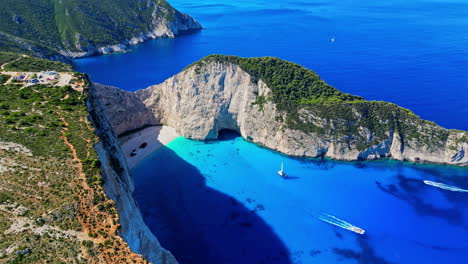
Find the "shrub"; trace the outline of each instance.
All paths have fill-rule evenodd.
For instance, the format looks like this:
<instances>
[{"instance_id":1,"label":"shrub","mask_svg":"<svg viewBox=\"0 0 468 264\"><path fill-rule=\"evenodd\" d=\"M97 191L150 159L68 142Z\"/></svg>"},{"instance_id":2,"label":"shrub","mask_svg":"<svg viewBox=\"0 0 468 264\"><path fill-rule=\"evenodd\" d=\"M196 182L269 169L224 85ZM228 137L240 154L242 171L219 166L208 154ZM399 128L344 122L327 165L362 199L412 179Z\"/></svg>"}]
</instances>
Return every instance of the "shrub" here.
<instances>
[{"instance_id":1,"label":"shrub","mask_svg":"<svg viewBox=\"0 0 468 264\"><path fill-rule=\"evenodd\" d=\"M13 200L12 195L11 197L8 193L4 192L0 192L0 204L6 203L8 201L12 202Z\"/></svg>"}]
</instances>

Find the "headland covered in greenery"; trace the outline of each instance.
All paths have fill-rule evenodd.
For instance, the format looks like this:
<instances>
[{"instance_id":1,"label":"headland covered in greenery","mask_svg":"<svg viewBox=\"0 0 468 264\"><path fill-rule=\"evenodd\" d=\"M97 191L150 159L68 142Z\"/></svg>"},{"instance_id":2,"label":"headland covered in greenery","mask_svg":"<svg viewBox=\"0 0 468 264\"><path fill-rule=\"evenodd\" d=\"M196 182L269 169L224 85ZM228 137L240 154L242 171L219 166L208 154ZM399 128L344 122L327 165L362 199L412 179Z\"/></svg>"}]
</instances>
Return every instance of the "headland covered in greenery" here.
<instances>
[{"instance_id":1,"label":"headland covered in greenery","mask_svg":"<svg viewBox=\"0 0 468 264\"><path fill-rule=\"evenodd\" d=\"M203 72L203 66L212 62L237 64L241 69L250 74L254 82L261 80L271 89L271 93L267 95L258 94L254 103L262 109L265 102L273 102L282 115L278 115L279 119L285 118L287 127L300 130L309 133L318 133L332 140L344 140L351 144L357 144L357 148L361 151L382 141L388 139L390 131L400 134L407 142L436 149L444 146L451 131L439 126L433 122L421 119L411 111L392 103L380 101L368 101L361 97L344 93L326 83L314 72L300 65L273 57L243 58L235 56L215 55L210 55L190 65L186 69L195 67L196 72ZM320 118L325 121L319 124L309 120L310 115ZM372 134L371 139L361 134L363 128L368 129Z\"/></svg>"},{"instance_id":2,"label":"headland covered in greenery","mask_svg":"<svg viewBox=\"0 0 468 264\"><path fill-rule=\"evenodd\" d=\"M144 262L143 258L132 252L122 238L117 235L120 225L114 202L108 198L104 192L101 165L94 147L98 140L92 125L88 120L88 114L85 102L90 88L90 83L86 75L78 73L69 73L74 76L69 85L59 86L38 84L26 86L20 82L6 83L10 76L0 77L0 231L2 238L0 242L0 262L12 263L89 263ZM29 71L45 70L61 72L71 70L69 65L14 54L0 53L0 60L10 70Z\"/></svg>"},{"instance_id":3,"label":"headland covered in greenery","mask_svg":"<svg viewBox=\"0 0 468 264\"><path fill-rule=\"evenodd\" d=\"M0 12L0 51L8 51L39 55L44 58L63 59L64 52L80 52L92 47L103 47L120 44L124 42L143 35L154 30L154 21L163 24L169 23L175 19L176 15L181 13L176 10L165 0L136 1L120 0L88 0L84 1L64 0L37 0L33 1L19 0L3 0Z\"/></svg>"}]
</instances>

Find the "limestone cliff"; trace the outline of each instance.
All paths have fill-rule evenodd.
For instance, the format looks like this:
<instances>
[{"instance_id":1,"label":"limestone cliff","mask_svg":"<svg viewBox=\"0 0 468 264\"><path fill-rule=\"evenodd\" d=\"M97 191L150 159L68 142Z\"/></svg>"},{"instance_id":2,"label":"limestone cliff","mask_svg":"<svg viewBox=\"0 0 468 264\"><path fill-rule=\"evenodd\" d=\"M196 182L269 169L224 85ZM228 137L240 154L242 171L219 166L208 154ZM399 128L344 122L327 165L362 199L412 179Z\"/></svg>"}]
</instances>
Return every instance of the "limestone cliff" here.
<instances>
[{"instance_id":1,"label":"limestone cliff","mask_svg":"<svg viewBox=\"0 0 468 264\"><path fill-rule=\"evenodd\" d=\"M139 209L132 195L134 187L132 178L126 163L125 157L120 147L119 142L112 128L105 110L96 92L96 88L92 87L87 102L90 118L94 125L101 142L95 146L102 164L104 183L104 187L108 196L115 201L120 220L121 228L119 233L125 240L133 251L142 255L149 261L153 263L170 264L178 263L170 252L161 247L158 241L145 224Z\"/></svg>"},{"instance_id":2,"label":"limestone cliff","mask_svg":"<svg viewBox=\"0 0 468 264\"><path fill-rule=\"evenodd\" d=\"M464 153L468 148L468 132L444 129L432 122L422 120L408 110L390 103L365 101L361 98L343 94L320 80L313 80L311 89L300 92L310 97L299 97L295 106L291 108L289 98L295 96L295 85L276 85L271 75L262 75L255 73L265 71L254 60L219 56L207 58L191 66L163 83L137 92L137 94L154 115L156 122L174 127L184 137L203 140L208 139L216 139L220 130L229 129L239 132L243 137L253 142L289 155L309 157L328 157L340 160L355 160L389 158L406 161L435 163L468 166L468 156ZM265 65L279 65L285 64L277 59L267 58ZM289 76L315 75L300 68L300 74L294 73ZM329 97L313 95L317 90ZM267 85L267 81L275 85L275 90ZM289 94L282 96L283 91L293 91ZM300 79L292 79L291 83L300 82ZM297 64L292 66L299 69Z\"/></svg>"},{"instance_id":3,"label":"limestone cliff","mask_svg":"<svg viewBox=\"0 0 468 264\"><path fill-rule=\"evenodd\" d=\"M98 97L107 113L110 123L116 135L118 136L124 133L144 127L157 124L156 120L149 109L141 102L135 93L129 92L113 87L94 83L96 95Z\"/></svg>"}]
</instances>

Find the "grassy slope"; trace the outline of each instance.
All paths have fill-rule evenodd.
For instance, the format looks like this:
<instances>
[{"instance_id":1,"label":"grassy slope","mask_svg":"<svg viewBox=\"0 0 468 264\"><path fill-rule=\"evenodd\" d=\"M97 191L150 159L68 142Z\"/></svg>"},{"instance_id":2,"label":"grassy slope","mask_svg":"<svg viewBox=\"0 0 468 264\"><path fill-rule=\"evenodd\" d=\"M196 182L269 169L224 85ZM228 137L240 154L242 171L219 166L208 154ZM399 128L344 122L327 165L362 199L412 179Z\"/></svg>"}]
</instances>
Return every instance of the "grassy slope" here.
<instances>
[{"instance_id":1,"label":"grassy slope","mask_svg":"<svg viewBox=\"0 0 468 264\"><path fill-rule=\"evenodd\" d=\"M59 62L50 61L28 56L22 57L20 54L7 52L0 52L0 65L4 65L3 71L30 71L32 72L37 71L41 71L45 70L50 71L52 70L60 72L68 72L72 71L71 65L66 64Z\"/></svg>"},{"instance_id":2,"label":"grassy slope","mask_svg":"<svg viewBox=\"0 0 468 264\"><path fill-rule=\"evenodd\" d=\"M15 60L21 56L20 54L7 52L0 52L0 66L6 64L4 63L13 62L11 61Z\"/></svg>"},{"instance_id":3,"label":"grassy slope","mask_svg":"<svg viewBox=\"0 0 468 264\"><path fill-rule=\"evenodd\" d=\"M151 20L151 15L156 6L160 6L170 10L168 14L175 12L173 8L164 0L155 0L156 5L148 5L148 0L84 0L80 1L68 0L37 0L33 1L23 0L2 0L2 7L0 11L0 32L19 37L37 44L45 46L57 51L63 48L70 50L76 50L77 34L81 36L80 44L86 46L90 44L101 46L113 45L136 36L140 33L148 30ZM0 51L17 51L18 47L0 36L0 42L7 45L0 45ZM165 15L164 18L171 18L172 15Z\"/></svg>"},{"instance_id":4,"label":"grassy slope","mask_svg":"<svg viewBox=\"0 0 468 264\"><path fill-rule=\"evenodd\" d=\"M327 84L314 72L294 63L271 57L253 58L242 58L234 56L211 55L187 67L196 67L197 72L201 71L203 65L210 62L233 63L238 65L255 79L262 79L272 91L268 97L259 94L255 103L263 110L263 104L269 101L275 103L279 111L286 114L286 123L289 128L301 130L308 133L318 133L332 140L355 144L359 150L363 150L387 139L389 131L397 131L405 138L407 143L413 141L420 145L425 145L435 149L444 145L449 135L450 131L442 128L434 123L421 119L409 110L388 102L366 101L362 97L346 94ZM312 115L319 116L326 122L321 124L316 124L307 117ZM362 126L371 132L371 138L360 134Z\"/></svg>"},{"instance_id":5,"label":"grassy slope","mask_svg":"<svg viewBox=\"0 0 468 264\"><path fill-rule=\"evenodd\" d=\"M0 252L8 248L13 248L10 252L0 254L0 262L27 263L46 263L127 262L131 259L139 262L143 261L141 257L131 252L124 241L115 234L119 227L117 214L113 201L109 200L103 191L100 164L93 146L98 140L94 133L94 129L87 119L88 114L85 104L89 83L86 76L76 74L75 81L83 84L84 93L73 90L68 86L60 87L37 86L25 88L14 84L6 85L0 84L0 142L12 142L20 144L32 151L32 156L18 152L0 149L1 164L5 165L9 170L0 172L0 233L2 237L0 244ZM15 254L16 250L27 248L33 251L29 254ZM43 67L48 67L50 61L43 61ZM57 70L68 66L60 65ZM38 233L42 227L45 231ZM40 66L38 61L34 67Z\"/></svg>"}]
</instances>

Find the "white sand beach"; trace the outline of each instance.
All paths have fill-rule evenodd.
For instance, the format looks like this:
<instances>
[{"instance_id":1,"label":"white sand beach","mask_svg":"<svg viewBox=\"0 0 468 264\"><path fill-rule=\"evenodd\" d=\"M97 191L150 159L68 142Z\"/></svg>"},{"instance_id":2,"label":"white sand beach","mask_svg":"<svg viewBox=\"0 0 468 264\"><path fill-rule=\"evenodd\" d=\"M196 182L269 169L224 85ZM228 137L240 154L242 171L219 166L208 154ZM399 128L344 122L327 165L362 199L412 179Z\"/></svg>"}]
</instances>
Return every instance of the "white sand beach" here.
<instances>
[{"instance_id":1,"label":"white sand beach","mask_svg":"<svg viewBox=\"0 0 468 264\"><path fill-rule=\"evenodd\" d=\"M122 149L125 154L129 168L131 169L138 165L138 164L155 151L164 146L179 136L176 132L174 128L166 126L152 126L140 130L132 134L121 137L120 140Z\"/></svg>"}]
</instances>

